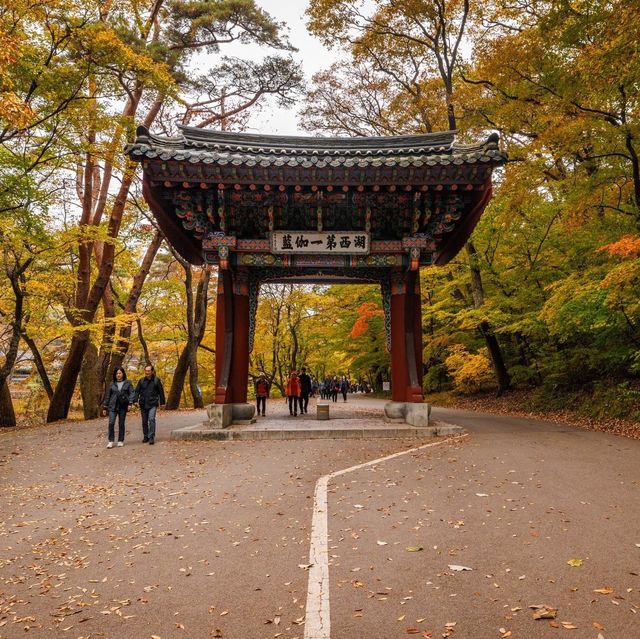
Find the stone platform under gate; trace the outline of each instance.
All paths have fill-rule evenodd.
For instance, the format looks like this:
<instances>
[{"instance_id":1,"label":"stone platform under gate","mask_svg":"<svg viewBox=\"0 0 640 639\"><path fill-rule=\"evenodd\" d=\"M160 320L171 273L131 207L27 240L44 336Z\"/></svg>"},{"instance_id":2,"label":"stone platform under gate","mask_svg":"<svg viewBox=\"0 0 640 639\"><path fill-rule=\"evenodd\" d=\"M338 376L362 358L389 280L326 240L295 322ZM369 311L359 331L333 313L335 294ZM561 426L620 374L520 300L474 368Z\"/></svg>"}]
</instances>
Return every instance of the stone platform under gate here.
<instances>
[{"instance_id":1,"label":"stone platform under gate","mask_svg":"<svg viewBox=\"0 0 640 639\"><path fill-rule=\"evenodd\" d=\"M320 439L426 438L462 433L465 430L458 426L435 421L424 427L418 427L403 423L387 423L383 420L385 400L380 400L358 395L349 395L347 402L343 402L341 397L337 403L329 402L330 420L322 421L317 419L317 399L310 400L307 414L290 417L285 399L270 399L267 404L266 417L256 416L256 423L232 425L224 428L212 428L208 422L201 423L171 431L171 440L211 440Z\"/></svg>"}]
</instances>

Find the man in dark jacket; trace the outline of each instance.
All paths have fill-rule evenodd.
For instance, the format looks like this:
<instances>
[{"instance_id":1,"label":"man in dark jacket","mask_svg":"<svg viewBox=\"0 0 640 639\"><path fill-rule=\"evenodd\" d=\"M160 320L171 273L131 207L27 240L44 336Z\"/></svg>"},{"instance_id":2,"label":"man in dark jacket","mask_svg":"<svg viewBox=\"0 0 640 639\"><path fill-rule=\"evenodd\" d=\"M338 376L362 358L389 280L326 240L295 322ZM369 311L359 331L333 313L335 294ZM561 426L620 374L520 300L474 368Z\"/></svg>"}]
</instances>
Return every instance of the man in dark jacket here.
<instances>
[{"instance_id":1,"label":"man in dark jacket","mask_svg":"<svg viewBox=\"0 0 640 639\"><path fill-rule=\"evenodd\" d=\"M308 413L308 408L309 398L311 391L311 380L310 376L306 372L306 367L301 367L301 373L299 377L301 392L299 400L300 408L300 414Z\"/></svg>"},{"instance_id":2,"label":"man in dark jacket","mask_svg":"<svg viewBox=\"0 0 640 639\"><path fill-rule=\"evenodd\" d=\"M141 411L143 435L143 443L154 444L156 427L156 414L158 406L165 404L165 399L164 390L160 379L156 377L154 367L150 364L145 367L144 371L145 377L140 380L137 385L135 391L135 401L139 402Z\"/></svg>"}]
</instances>

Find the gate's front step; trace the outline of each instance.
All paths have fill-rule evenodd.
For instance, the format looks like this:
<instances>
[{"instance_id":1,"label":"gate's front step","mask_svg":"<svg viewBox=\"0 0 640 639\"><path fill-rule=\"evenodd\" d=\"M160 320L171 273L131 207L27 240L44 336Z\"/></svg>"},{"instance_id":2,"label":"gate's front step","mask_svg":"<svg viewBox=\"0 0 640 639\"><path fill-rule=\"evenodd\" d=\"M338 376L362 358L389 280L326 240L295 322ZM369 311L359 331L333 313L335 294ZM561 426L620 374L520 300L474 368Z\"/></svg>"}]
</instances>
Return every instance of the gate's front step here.
<instances>
[{"instance_id":1,"label":"gate's front step","mask_svg":"<svg viewBox=\"0 0 640 639\"><path fill-rule=\"evenodd\" d=\"M465 432L463 428L455 425L433 422L433 426L418 428L407 426L368 428L302 428L296 429L278 428L268 429L264 428L238 427L215 429L204 427L200 424L172 431L170 439L177 440L256 440L319 439L362 439L385 438L425 438L460 434Z\"/></svg>"}]
</instances>

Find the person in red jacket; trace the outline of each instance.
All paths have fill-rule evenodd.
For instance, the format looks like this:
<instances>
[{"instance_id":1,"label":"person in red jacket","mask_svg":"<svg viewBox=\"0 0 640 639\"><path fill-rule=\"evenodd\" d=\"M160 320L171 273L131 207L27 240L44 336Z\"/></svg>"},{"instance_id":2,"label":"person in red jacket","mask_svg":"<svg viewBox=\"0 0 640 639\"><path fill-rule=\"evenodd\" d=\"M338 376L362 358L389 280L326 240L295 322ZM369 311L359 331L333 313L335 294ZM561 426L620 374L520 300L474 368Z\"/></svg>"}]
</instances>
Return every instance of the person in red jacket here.
<instances>
[{"instance_id":1,"label":"person in red jacket","mask_svg":"<svg viewBox=\"0 0 640 639\"><path fill-rule=\"evenodd\" d=\"M263 373L258 378L255 384L255 391L258 417L259 415L265 416L266 399L268 397L270 385Z\"/></svg>"},{"instance_id":2,"label":"person in red jacket","mask_svg":"<svg viewBox=\"0 0 640 639\"><path fill-rule=\"evenodd\" d=\"M286 393L288 400L290 415L297 416L298 403L301 391L300 382L296 371L294 369L291 373L286 385Z\"/></svg>"}]
</instances>

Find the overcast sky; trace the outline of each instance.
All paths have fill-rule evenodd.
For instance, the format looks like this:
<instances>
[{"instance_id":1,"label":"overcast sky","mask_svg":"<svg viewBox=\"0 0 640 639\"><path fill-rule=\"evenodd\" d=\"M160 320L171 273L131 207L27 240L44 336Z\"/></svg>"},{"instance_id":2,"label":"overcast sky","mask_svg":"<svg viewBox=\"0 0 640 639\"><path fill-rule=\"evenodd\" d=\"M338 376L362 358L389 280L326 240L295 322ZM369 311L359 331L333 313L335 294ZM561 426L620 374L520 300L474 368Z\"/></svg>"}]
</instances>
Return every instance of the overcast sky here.
<instances>
[{"instance_id":1,"label":"overcast sky","mask_svg":"<svg viewBox=\"0 0 640 639\"><path fill-rule=\"evenodd\" d=\"M256 3L279 22L285 22L289 28L289 39L298 50L293 57L302 64L307 80L319 70L327 67L339 57L337 51L325 49L319 41L311 36L306 29L306 18L304 13L308 5L308 0L256 0ZM273 105L269 105L251 119L247 132L278 134L308 134L297 127L297 106L289 110L280 109ZM238 45L234 44L221 46L221 55L248 58L260 58L276 51L256 46Z\"/></svg>"}]
</instances>

